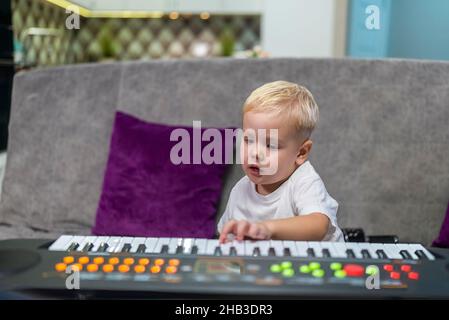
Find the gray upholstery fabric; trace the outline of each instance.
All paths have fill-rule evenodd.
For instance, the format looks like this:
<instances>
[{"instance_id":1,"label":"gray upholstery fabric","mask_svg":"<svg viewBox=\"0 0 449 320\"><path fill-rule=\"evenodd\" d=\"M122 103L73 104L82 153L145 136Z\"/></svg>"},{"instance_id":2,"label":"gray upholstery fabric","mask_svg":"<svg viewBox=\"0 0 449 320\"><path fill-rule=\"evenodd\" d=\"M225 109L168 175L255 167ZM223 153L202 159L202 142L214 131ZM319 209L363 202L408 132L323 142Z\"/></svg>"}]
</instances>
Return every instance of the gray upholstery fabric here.
<instances>
[{"instance_id":1,"label":"gray upholstery fabric","mask_svg":"<svg viewBox=\"0 0 449 320\"><path fill-rule=\"evenodd\" d=\"M38 228L53 234L68 232L88 233L93 224L109 147L109 140L115 110L119 109L153 122L191 125L193 120L201 120L204 126L239 126L241 121L241 105L250 91L266 82L281 79L297 82L308 87L314 95L320 107L321 116L319 125L312 137L315 142L311 161L324 180L329 191L340 204L338 221L342 227L362 227L370 234L397 234L402 241L416 241L428 244L437 235L449 197L449 131L446 123L449 118L449 63L437 62L389 60L313 59L213 59L209 60L183 60L148 62L129 62L70 66L34 71L17 75L14 84L9 146L0 215L0 220L19 228ZM221 214L232 186L242 175L240 167L234 165L226 180L217 219ZM0 228L0 239L17 236L39 237L32 232L14 232L10 227L8 232Z\"/></svg>"}]
</instances>

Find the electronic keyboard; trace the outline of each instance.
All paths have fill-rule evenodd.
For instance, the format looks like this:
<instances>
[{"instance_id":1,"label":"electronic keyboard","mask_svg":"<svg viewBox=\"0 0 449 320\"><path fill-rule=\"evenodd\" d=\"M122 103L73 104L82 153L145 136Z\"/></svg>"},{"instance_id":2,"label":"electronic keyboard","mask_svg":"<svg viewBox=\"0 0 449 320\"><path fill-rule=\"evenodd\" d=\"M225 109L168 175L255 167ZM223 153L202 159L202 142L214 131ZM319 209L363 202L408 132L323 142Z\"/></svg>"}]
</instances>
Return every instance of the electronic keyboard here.
<instances>
[{"instance_id":1,"label":"electronic keyboard","mask_svg":"<svg viewBox=\"0 0 449 320\"><path fill-rule=\"evenodd\" d=\"M63 235L54 241L45 240L20 239L0 241L0 290L26 293L32 296L71 297L121 297L164 297L168 298L203 297L299 298L318 297L337 298L449 298L449 250L429 248L415 243L382 244L378 243L281 241L276 240L258 241L231 241L220 245L217 239L98 236Z\"/></svg>"}]
</instances>

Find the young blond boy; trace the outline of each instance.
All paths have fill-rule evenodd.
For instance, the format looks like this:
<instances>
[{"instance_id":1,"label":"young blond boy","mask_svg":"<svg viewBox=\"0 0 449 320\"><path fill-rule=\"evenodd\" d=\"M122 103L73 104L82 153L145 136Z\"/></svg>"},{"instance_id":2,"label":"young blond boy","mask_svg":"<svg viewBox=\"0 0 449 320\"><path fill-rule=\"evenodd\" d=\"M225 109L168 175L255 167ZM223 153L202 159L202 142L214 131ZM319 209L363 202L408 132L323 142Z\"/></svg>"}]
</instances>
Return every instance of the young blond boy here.
<instances>
[{"instance_id":1,"label":"young blond boy","mask_svg":"<svg viewBox=\"0 0 449 320\"><path fill-rule=\"evenodd\" d=\"M225 210L218 224L221 243L226 242L231 233L237 240L250 239L264 240L269 239L283 240L336 241L343 241L342 233L337 224L337 215L338 204L327 192L323 182L308 160L312 145L310 136L317 123L319 114L318 107L312 95L306 88L287 81L275 81L264 85L253 91L244 103L243 112L242 166L246 175L233 187Z\"/></svg>"}]
</instances>

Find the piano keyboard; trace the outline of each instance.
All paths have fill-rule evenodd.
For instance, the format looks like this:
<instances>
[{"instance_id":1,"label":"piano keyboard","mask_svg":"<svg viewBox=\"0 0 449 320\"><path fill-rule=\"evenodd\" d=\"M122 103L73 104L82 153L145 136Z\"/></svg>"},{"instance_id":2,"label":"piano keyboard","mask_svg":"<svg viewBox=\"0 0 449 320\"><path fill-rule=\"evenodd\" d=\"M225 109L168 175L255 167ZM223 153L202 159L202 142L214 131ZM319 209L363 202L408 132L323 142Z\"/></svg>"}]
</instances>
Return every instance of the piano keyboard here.
<instances>
[{"instance_id":1,"label":"piano keyboard","mask_svg":"<svg viewBox=\"0 0 449 320\"><path fill-rule=\"evenodd\" d=\"M435 260L435 256L420 244L410 244L402 243L394 244L327 242L285 241L276 240L256 241L232 241L225 244L219 244L217 239L183 238L129 237L85 236L61 235L49 248L50 251L68 251L108 253L162 254L183 255L230 256L260 256L328 258L375 259Z\"/></svg>"}]
</instances>

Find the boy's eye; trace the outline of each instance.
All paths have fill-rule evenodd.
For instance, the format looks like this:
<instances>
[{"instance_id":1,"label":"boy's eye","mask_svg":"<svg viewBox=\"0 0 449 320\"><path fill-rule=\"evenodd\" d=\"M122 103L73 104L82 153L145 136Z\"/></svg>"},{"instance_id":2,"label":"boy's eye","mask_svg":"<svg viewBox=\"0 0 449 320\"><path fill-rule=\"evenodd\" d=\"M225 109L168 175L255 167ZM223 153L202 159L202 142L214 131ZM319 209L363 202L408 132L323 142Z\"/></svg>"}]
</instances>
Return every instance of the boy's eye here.
<instances>
[{"instance_id":1,"label":"boy's eye","mask_svg":"<svg viewBox=\"0 0 449 320\"><path fill-rule=\"evenodd\" d=\"M253 138L245 137L244 136L244 141L247 143L254 143L254 139Z\"/></svg>"},{"instance_id":2,"label":"boy's eye","mask_svg":"<svg viewBox=\"0 0 449 320\"><path fill-rule=\"evenodd\" d=\"M267 144L267 148L273 149L277 149L279 147L275 144Z\"/></svg>"}]
</instances>

